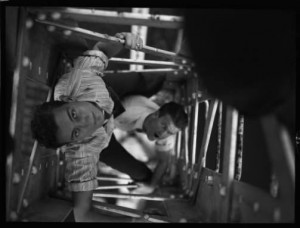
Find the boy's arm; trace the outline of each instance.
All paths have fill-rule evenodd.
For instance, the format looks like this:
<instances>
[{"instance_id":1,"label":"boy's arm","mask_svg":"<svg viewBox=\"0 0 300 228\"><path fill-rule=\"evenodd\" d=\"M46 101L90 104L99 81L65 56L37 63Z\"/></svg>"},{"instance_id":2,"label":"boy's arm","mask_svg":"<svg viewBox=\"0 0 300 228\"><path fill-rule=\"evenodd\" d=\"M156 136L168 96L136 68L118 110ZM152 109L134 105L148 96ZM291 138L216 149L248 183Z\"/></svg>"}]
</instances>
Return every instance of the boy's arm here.
<instances>
[{"instance_id":1,"label":"boy's arm","mask_svg":"<svg viewBox=\"0 0 300 228\"><path fill-rule=\"evenodd\" d=\"M128 217L122 217L105 215L100 213L96 211L92 208L92 201L93 191L84 191L80 192L72 192L72 195L74 207L73 209L74 211L74 217L76 222L132 222L134 218ZM137 222L140 219L136 219Z\"/></svg>"},{"instance_id":2,"label":"boy's arm","mask_svg":"<svg viewBox=\"0 0 300 228\"><path fill-rule=\"evenodd\" d=\"M105 53L108 58L110 58L116 55L122 50L124 46L131 49L138 50L142 49L143 45L143 40L137 34L122 32L123 33L118 33L114 36L120 39L124 39L125 40L125 44L112 42L104 42L100 41L95 44L93 48L95 50L99 50Z\"/></svg>"}]
</instances>

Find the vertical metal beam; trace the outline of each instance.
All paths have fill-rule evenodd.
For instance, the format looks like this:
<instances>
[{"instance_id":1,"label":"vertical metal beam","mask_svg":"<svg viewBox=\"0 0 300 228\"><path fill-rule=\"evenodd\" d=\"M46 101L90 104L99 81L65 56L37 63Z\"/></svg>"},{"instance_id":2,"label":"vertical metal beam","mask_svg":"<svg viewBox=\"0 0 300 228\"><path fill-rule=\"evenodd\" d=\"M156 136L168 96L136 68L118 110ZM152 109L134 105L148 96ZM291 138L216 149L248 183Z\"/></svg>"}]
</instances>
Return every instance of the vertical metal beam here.
<instances>
[{"instance_id":1,"label":"vertical metal beam","mask_svg":"<svg viewBox=\"0 0 300 228\"><path fill-rule=\"evenodd\" d=\"M280 196L279 198L281 202L283 207L282 212L282 221L284 221L284 218L294 218L295 189L295 149L292 144L290 135L285 127L279 123L275 116L270 115L262 118L261 121L266 140L268 151L273 169L275 174L278 179L280 191Z\"/></svg>"},{"instance_id":2,"label":"vertical metal beam","mask_svg":"<svg viewBox=\"0 0 300 228\"><path fill-rule=\"evenodd\" d=\"M221 153L222 137L222 125L223 109L222 111L223 107L223 106L222 102L220 102L219 106L219 110L218 127L217 142L217 146L216 163L216 167L215 171L218 172L219 172L220 168L220 157Z\"/></svg>"},{"instance_id":3,"label":"vertical metal beam","mask_svg":"<svg viewBox=\"0 0 300 228\"><path fill-rule=\"evenodd\" d=\"M131 28L131 32L139 35L143 40L143 45L146 45L147 41L147 33L148 29L147 26L132 25ZM145 59L145 53L136 51L134 50L130 50L130 59L142 60ZM149 8L132 8L132 13L141 14L141 15L150 13L149 12ZM142 70L143 68L143 66L141 65L137 65L131 64L130 66L130 70Z\"/></svg>"},{"instance_id":4,"label":"vertical metal beam","mask_svg":"<svg viewBox=\"0 0 300 228\"><path fill-rule=\"evenodd\" d=\"M221 196L223 196L220 209L221 222L229 222L229 216L231 212L232 185L234 178L235 163L236 149L237 134L238 120L238 113L235 109L231 107L227 107L226 114L225 136L224 155L223 162L222 183L220 187L220 192Z\"/></svg>"},{"instance_id":5,"label":"vertical metal beam","mask_svg":"<svg viewBox=\"0 0 300 228\"><path fill-rule=\"evenodd\" d=\"M240 181L242 173L242 165L243 159L242 161L243 155L243 145L244 127L244 119L243 115L239 115L238 124L238 130L237 147L237 153L236 166L235 179L239 181Z\"/></svg>"},{"instance_id":6,"label":"vertical metal beam","mask_svg":"<svg viewBox=\"0 0 300 228\"><path fill-rule=\"evenodd\" d=\"M198 127L198 123L199 107L199 103L197 97L197 95L195 95L194 100L195 98L194 107L194 113L193 126L192 139L192 156L191 161L192 165L194 165L196 161L197 137Z\"/></svg>"},{"instance_id":7,"label":"vertical metal beam","mask_svg":"<svg viewBox=\"0 0 300 228\"><path fill-rule=\"evenodd\" d=\"M216 112L218 105L218 99L217 101L216 99L212 101L212 104L210 104L208 112L208 117L205 123L204 133L200 151L200 155L198 159L198 162L202 168L206 166L206 157L208 146L210 139L211 133Z\"/></svg>"}]
</instances>

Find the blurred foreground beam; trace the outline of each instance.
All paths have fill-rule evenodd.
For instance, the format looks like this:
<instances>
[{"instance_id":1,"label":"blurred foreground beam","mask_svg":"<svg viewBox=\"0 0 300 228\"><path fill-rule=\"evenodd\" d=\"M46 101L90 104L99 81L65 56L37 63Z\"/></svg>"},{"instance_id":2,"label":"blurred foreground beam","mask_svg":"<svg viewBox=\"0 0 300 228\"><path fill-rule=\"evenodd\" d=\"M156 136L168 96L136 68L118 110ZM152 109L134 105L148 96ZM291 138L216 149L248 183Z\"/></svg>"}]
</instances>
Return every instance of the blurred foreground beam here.
<instances>
[{"instance_id":1,"label":"blurred foreground beam","mask_svg":"<svg viewBox=\"0 0 300 228\"><path fill-rule=\"evenodd\" d=\"M54 13L63 17L73 19L77 21L89 22L98 23L112 24L125 25L144 25L144 26L161 28L170 29L178 29L183 28L183 17L178 16L166 15L155 15L147 13L143 14L132 12L122 12L102 10L89 9L71 8L55 7L31 8L30 6L29 11L35 13L39 13L43 12L46 13Z\"/></svg>"}]
</instances>

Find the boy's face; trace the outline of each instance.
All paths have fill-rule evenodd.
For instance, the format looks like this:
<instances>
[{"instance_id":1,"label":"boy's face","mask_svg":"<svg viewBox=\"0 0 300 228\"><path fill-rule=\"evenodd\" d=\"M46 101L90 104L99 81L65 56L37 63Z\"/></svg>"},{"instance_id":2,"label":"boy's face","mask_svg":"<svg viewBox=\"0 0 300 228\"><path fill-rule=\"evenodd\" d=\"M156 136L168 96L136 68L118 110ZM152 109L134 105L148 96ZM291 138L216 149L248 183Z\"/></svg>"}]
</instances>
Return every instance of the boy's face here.
<instances>
[{"instance_id":1,"label":"boy's face","mask_svg":"<svg viewBox=\"0 0 300 228\"><path fill-rule=\"evenodd\" d=\"M72 142L79 141L90 135L98 128L102 126L104 118L102 113L100 109L95 104L88 102L70 102L65 104L60 107L53 110L54 119L58 127L57 133L56 135L58 143L63 144Z\"/></svg>"},{"instance_id":2,"label":"boy's face","mask_svg":"<svg viewBox=\"0 0 300 228\"><path fill-rule=\"evenodd\" d=\"M154 112L156 113L150 114L152 115L150 119L146 125L145 123L145 133L146 133L149 140L152 141L165 138L171 135L175 134L180 131L180 129L176 127L170 115L167 114L159 117L158 112Z\"/></svg>"}]
</instances>

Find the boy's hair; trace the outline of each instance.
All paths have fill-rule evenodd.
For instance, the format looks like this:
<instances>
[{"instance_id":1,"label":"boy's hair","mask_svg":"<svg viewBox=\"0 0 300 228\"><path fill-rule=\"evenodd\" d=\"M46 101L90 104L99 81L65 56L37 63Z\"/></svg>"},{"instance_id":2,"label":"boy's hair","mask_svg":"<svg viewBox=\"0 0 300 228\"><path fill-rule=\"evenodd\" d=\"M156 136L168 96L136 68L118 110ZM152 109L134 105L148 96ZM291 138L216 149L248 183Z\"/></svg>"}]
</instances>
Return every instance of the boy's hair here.
<instances>
[{"instance_id":1,"label":"boy's hair","mask_svg":"<svg viewBox=\"0 0 300 228\"><path fill-rule=\"evenodd\" d=\"M183 106L177 103L173 102L169 102L161 106L159 110L159 117L160 117L167 114L170 115L176 127L182 130L187 126L188 122L188 118L187 114L186 114Z\"/></svg>"},{"instance_id":2,"label":"boy's hair","mask_svg":"<svg viewBox=\"0 0 300 228\"><path fill-rule=\"evenodd\" d=\"M33 114L33 118L31 121L31 129L33 138L37 140L39 144L40 144L48 148L50 148L55 149L63 145L57 143L56 133L58 128L57 124L55 122L53 112L54 109L59 107L67 103L68 102L60 101L53 101L49 102L44 102L43 104L39 105L36 106Z\"/></svg>"}]
</instances>

